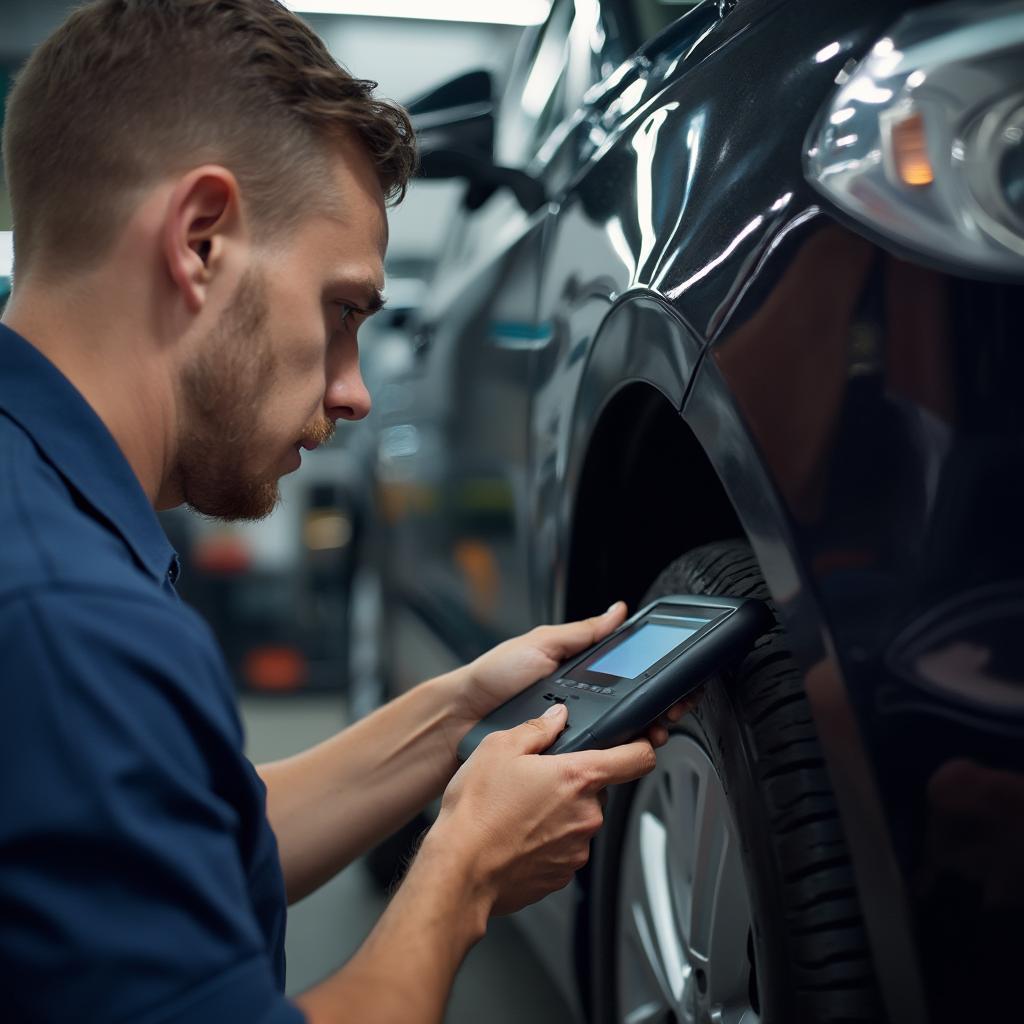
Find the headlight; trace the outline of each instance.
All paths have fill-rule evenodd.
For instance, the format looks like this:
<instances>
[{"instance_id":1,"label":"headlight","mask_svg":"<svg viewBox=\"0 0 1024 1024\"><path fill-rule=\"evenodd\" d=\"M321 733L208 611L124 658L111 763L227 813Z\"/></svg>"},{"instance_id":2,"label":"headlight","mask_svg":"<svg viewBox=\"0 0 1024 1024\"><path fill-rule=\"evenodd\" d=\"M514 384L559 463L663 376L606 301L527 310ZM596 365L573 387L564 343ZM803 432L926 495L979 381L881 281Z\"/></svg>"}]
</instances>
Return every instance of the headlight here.
<instances>
[{"instance_id":1,"label":"headlight","mask_svg":"<svg viewBox=\"0 0 1024 1024\"><path fill-rule=\"evenodd\" d=\"M924 9L904 17L859 63L840 72L836 90L812 129L806 153L806 173L812 184L848 214L905 249L961 271L1005 277L1024 277L1024 4L1017 2L988 6L960 3Z\"/></svg>"}]
</instances>

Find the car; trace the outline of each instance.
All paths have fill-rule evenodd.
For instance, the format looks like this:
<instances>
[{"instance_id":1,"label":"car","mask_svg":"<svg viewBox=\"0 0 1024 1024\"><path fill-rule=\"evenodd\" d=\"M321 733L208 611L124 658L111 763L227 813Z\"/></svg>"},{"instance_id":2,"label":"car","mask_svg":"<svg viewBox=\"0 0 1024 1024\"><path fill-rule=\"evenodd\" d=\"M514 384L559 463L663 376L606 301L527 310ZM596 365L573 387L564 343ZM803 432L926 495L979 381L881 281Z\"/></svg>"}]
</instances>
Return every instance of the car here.
<instances>
[{"instance_id":1,"label":"car","mask_svg":"<svg viewBox=\"0 0 1024 1024\"><path fill-rule=\"evenodd\" d=\"M699 708L675 728L652 776L609 793L605 822L578 882L521 915L521 923L581 1018L602 1022L940 1022L1020 1019L1024 842L1024 550L1020 511L1024 503L1024 9L1019 3L813 0L554 0L547 22L527 32L500 96L487 73L466 74L412 103L427 177L464 179L465 198L413 327L414 355L402 406L381 427L377 474L386 683L393 693L543 622L579 619L624 597L632 609L672 591L763 597L778 619L738 668L707 681Z\"/></svg>"}]
</instances>

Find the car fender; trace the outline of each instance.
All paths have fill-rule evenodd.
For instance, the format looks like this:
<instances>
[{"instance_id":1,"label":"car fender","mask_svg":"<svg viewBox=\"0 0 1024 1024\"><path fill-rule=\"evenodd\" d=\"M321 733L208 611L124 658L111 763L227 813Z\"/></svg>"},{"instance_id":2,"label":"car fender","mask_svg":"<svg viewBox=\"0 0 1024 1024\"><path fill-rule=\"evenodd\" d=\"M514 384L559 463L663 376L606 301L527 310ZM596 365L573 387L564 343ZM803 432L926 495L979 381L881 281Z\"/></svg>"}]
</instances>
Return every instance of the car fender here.
<instances>
[{"instance_id":1,"label":"car fender","mask_svg":"<svg viewBox=\"0 0 1024 1024\"><path fill-rule=\"evenodd\" d=\"M575 370L569 359L553 392L556 396L572 395L572 406L566 415L564 401L546 417L542 396L534 408L535 434L543 433L545 420L556 425L548 458L535 459L534 508L535 522L540 525L531 546L540 618L559 622L565 615L571 539L583 466L595 431L611 402L626 389L639 387L656 394L675 410L680 409L702 349L696 337L658 294L641 288L628 292L610 306L595 332L593 341Z\"/></svg>"},{"instance_id":2,"label":"car fender","mask_svg":"<svg viewBox=\"0 0 1024 1024\"><path fill-rule=\"evenodd\" d=\"M784 504L713 355L702 358L681 414L711 462L755 552L798 661L804 667L806 691L834 789L857 882L865 925L871 942L879 982L893 1019L924 1020L924 997L907 893L892 845L877 786L844 679L831 632L792 531Z\"/></svg>"}]
</instances>

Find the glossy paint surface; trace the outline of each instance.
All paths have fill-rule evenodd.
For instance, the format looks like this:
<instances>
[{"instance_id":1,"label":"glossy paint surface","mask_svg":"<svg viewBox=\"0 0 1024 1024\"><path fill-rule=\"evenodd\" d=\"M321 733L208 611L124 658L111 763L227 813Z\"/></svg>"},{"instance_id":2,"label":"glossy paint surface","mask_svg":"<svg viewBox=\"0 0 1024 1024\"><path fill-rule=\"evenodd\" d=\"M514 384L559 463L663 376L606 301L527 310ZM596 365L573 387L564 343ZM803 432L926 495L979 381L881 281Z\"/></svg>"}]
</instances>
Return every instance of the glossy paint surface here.
<instances>
[{"instance_id":1,"label":"glossy paint surface","mask_svg":"<svg viewBox=\"0 0 1024 1024\"><path fill-rule=\"evenodd\" d=\"M803 180L804 139L846 61L864 54L906 6L888 3L742 0L721 18L717 4L703 4L591 87L584 102L551 130L530 163L552 201L530 218L510 206L473 215L424 312L414 400L391 427L417 442L383 468L395 499L389 534L392 594L432 607L432 625L456 662L538 622L600 611L612 597L639 598L645 571L620 568L627 559L655 569L714 535L715 524L690 527L684 504L717 520L724 498L754 547L799 659L841 809L878 976L893 1020L1004 1019L1024 942L1018 922L1024 893L1024 664L1018 639L1024 620L1024 415L1019 394L1024 375L1022 286L973 282L898 258L846 225ZM678 489L678 517L648 517L643 489L623 500L622 489L640 463ZM680 414L679 435L644 426L663 423L658 407Z\"/></svg>"}]
</instances>

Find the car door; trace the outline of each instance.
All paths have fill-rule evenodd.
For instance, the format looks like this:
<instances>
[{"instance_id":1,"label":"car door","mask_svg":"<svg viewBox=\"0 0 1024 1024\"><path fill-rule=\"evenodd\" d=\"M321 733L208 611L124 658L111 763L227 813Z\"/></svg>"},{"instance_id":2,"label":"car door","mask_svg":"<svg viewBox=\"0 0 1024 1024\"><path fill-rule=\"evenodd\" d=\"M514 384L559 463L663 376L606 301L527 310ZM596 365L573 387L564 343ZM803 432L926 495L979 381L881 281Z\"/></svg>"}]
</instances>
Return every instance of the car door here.
<instances>
[{"instance_id":1,"label":"car door","mask_svg":"<svg viewBox=\"0 0 1024 1024\"><path fill-rule=\"evenodd\" d=\"M380 468L382 507L389 520L389 576L393 606L402 609L396 648L415 649L416 674L422 676L426 657L431 671L441 671L534 624L529 599L529 537L532 496L526 484L531 455L530 414L536 362L552 344L550 320L537 316L549 205L527 214L507 190L497 190L479 209L463 209L450 233L416 328L417 357L408 409L382 432ZM559 145L585 93L608 66L608 51L595 61L590 44L601 26L599 5L556 0L544 25L525 36L513 66L497 118L495 151L499 163L526 170L549 190L575 170L550 154L568 152ZM622 45L617 36L610 52L618 54Z\"/></svg>"}]
</instances>

